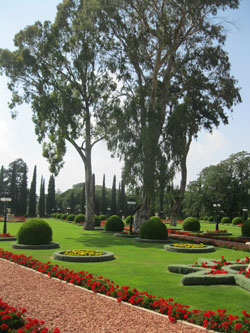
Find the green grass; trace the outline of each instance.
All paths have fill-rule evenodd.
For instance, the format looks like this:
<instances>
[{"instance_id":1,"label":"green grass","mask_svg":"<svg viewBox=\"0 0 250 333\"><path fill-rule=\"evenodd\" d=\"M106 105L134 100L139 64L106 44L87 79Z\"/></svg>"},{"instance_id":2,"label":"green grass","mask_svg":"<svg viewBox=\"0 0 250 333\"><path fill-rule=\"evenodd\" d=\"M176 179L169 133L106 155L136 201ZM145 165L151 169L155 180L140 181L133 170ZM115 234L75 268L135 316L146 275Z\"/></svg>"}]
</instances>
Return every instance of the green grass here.
<instances>
[{"instance_id":1,"label":"green grass","mask_svg":"<svg viewBox=\"0 0 250 333\"><path fill-rule=\"evenodd\" d=\"M53 260L53 254L55 250L24 250L12 249L11 242L1 242L0 247L15 253L23 253L28 256L32 256L37 259L43 262L51 261L60 265L77 271L84 270L96 276L102 276L110 279L120 285L135 287L140 291L146 291L155 296L160 296L164 298L173 298L176 302L189 305L193 308L207 310L226 309L228 313L240 315L242 310L249 310L250 293L237 286L183 286L181 282L182 275L168 272L167 266L177 264L192 264L199 258L207 258L218 259L222 256L229 260L235 260L238 258L243 258L248 254L247 252L217 248L214 253L198 254L174 253L168 252L163 249L163 244L156 244L136 243L133 239L116 237L112 234L99 231L84 231L81 227L53 219L47 219L53 230L53 241L59 242L61 246L61 250L72 249L98 249L110 251L114 253L116 259L112 261L93 263L69 263ZM240 234L241 228L233 226L224 225L220 225L220 229L226 229L235 236ZM15 235L20 227L21 223L8 223L8 232ZM202 223L202 230L215 230L215 224L205 223ZM0 230L2 230L3 223L0 223Z\"/></svg>"}]
</instances>

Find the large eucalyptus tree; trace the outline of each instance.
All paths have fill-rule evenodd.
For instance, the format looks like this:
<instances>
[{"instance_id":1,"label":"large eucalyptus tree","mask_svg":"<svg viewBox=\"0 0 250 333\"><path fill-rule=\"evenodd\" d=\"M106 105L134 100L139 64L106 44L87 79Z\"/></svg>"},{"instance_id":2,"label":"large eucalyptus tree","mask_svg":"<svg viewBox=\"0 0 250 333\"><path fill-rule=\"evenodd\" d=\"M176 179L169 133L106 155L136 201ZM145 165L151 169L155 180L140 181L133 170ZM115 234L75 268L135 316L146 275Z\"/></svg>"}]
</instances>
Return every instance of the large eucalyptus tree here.
<instances>
[{"instance_id":1,"label":"large eucalyptus tree","mask_svg":"<svg viewBox=\"0 0 250 333\"><path fill-rule=\"evenodd\" d=\"M104 24L100 18L100 13L102 9L101 0L64 0L59 6L54 23L47 21L43 23L37 22L21 31L15 36L16 51L0 50L0 70L10 79L9 88L12 92L12 99L10 106L13 110L19 104L25 102L31 105L38 141L43 144L43 153L50 163L51 170L56 176L63 164L63 158L66 152L66 142L70 143L75 148L84 164L85 172L86 216L85 229L94 229L94 213L91 157L93 145L103 138L102 128L98 124L108 108L109 99L115 87L104 66L103 55L103 46L107 44L106 40L107 34L101 32L100 27Z\"/></svg>"}]
</instances>

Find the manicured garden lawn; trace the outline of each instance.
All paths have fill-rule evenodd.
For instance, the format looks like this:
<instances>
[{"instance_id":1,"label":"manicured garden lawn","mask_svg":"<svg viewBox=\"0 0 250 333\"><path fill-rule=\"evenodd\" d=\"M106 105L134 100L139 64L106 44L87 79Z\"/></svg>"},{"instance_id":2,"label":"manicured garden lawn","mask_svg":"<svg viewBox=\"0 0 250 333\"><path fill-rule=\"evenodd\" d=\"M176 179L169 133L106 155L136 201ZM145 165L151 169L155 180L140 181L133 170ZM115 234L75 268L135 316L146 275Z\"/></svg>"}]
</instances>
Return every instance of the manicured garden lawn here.
<instances>
[{"instance_id":1,"label":"manicured garden lawn","mask_svg":"<svg viewBox=\"0 0 250 333\"><path fill-rule=\"evenodd\" d=\"M168 252L163 249L163 244L154 244L136 243L134 239L120 238L116 237L112 234L99 231L84 231L81 227L54 219L47 219L53 230L53 241L59 242L61 246L61 250L72 249L99 249L113 252L116 259L112 261L93 263L70 263L53 260L53 254L55 250L18 250L11 247L12 242L0 242L0 248L16 253L22 253L27 256L31 256L43 262L49 261L74 270L75 272L83 270L91 273L96 276L101 276L111 279L121 286L128 286L137 288L140 291L146 291L157 297L160 296L166 299L173 298L176 302L189 305L193 308L207 310L226 309L228 313L241 315L241 310L249 310L250 293L240 287L219 285L215 286L183 286L181 282L182 275L168 272L167 266L177 264L192 264L199 258L208 258L219 259L222 255L228 260L235 260L238 258L243 258L249 254L248 252L217 248L214 253L198 254L174 253ZM220 229L226 229L235 236L239 235L241 231L240 227L224 225L220 225ZM8 223L8 232L15 235L22 223ZM215 224L206 223L204 222L201 229L204 231L211 230L215 230ZM3 223L0 223L0 232L2 229Z\"/></svg>"}]
</instances>

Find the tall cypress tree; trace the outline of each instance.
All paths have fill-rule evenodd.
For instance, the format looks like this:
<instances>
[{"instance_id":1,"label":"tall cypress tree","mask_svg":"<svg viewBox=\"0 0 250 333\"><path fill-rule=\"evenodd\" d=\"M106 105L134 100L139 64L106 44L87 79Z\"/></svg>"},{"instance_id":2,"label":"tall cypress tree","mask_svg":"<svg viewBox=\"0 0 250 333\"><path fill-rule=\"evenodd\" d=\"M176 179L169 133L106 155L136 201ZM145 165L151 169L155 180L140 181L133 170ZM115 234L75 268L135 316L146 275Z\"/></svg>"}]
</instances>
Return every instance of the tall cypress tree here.
<instances>
[{"instance_id":1,"label":"tall cypress tree","mask_svg":"<svg viewBox=\"0 0 250 333\"><path fill-rule=\"evenodd\" d=\"M16 161L13 161L15 162L11 165L13 166L12 169L10 182L9 195L11 199L11 205L10 203L11 208L11 212L14 214L16 214L18 210L18 195L17 178Z\"/></svg>"},{"instance_id":2,"label":"tall cypress tree","mask_svg":"<svg viewBox=\"0 0 250 333\"><path fill-rule=\"evenodd\" d=\"M85 183L83 183L81 195L81 211L84 215L85 213L85 207L86 203L85 196Z\"/></svg>"},{"instance_id":3,"label":"tall cypress tree","mask_svg":"<svg viewBox=\"0 0 250 333\"><path fill-rule=\"evenodd\" d=\"M53 212L56 212L56 207L55 190L55 179L53 175L51 175L49 180L48 187L48 191L46 203L46 211L47 215L49 215Z\"/></svg>"},{"instance_id":4,"label":"tall cypress tree","mask_svg":"<svg viewBox=\"0 0 250 333\"><path fill-rule=\"evenodd\" d=\"M106 214L107 210L106 194L105 181L105 175L104 173L103 178L102 192L101 196L100 211L102 214Z\"/></svg>"},{"instance_id":5,"label":"tall cypress tree","mask_svg":"<svg viewBox=\"0 0 250 333\"><path fill-rule=\"evenodd\" d=\"M4 195L4 168L2 165L0 172L0 197L3 197ZM3 214L3 203L4 202L0 201L0 214Z\"/></svg>"},{"instance_id":6,"label":"tall cypress tree","mask_svg":"<svg viewBox=\"0 0 250 333\"><path fill-rule=\"evenodd\" d=\"M40 192L38 208L39 214L40 217L44 217L45 215L45 181L42 175L41 179L40 188Z\"/></svg>"},{"instance_id":7,"label":"tall cypress tree","mask_svg":"<svg viewBox=\"0 0 250 333\"><path fill-rule=\"evenodd\" d=\"M23 176L20 190L19 197L18 211L18 215L23 216L26 214L27 210L27 170L28 172L26 163L23 168Z\"/></svg>"},{"instance_id":8,"label":"tall cypress tree","mask_svg":"<svg viewBox=\"0 0 250 333\"><path fill-rule=\"evenodd\" d=\"M112 189L111 198L111 214L114 215L117 213L116 195L116 177L114 174L113 181Z\"/></svg>"},{"instance_id":9,"label":"tall cypress tree","mask_svg":"<svg viewBox=\"0 0 250 333\"><path fill-rule=\"evenodd\" d=\"M127 204L126 200L125 187L123 179L121 182L120 199L120 210L122 210L122 214L126 216L127 216Z\"/></svg>"},{"instance_id":10,"label":"tall cypress tree","mask_svg":"<svg viewBox=\"0 0 250 333\"><path fill-rule=\"evenodd\" d=\"M32 181L31 184L29 195L29 205L28 216L31 217L35 217L36 215L36 165L34 168Z\"/></svg>"}]
</instances>

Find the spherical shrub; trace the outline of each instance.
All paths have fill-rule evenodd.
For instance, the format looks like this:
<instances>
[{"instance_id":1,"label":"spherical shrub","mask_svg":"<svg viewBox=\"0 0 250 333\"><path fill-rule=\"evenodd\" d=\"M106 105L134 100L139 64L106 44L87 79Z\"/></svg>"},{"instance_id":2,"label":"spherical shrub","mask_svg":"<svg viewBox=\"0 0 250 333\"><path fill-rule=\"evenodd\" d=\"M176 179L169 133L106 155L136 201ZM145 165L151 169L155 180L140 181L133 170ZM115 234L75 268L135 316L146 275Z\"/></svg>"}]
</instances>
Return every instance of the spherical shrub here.
<instances>
[{"instance_id":1,"label":"spherical shrub","mask_svg":"<svg viewBox=\"0 0 250 333\"><path fill-rule=\"evenodd\" d=\"M105 230L108 231L120 232L123 231L124 227L124 224L120 217L116 215L113 215L107 219L105 225Z\"/></svg>"},{"instance_id":2,"label":"spherical shrub","mask_svg":"<svg viewBox=\"0 0 250 333\"><path fill-rule=\"evenodd\" d=\"M227 224L231 223L231 219L228 217L224 217L221 219L221 223L226 224Z\"/></svg>"},{"instance_id":3,"label":"spherical shrub","mask_svg":"<svg viewBox=\"0 0 250 333\"><path fill-rule=\"evenodd\" d=\"M74 221L76 223L81 223L85 222L85 215L83 214L79 214L75 216Z\"/></svg>"},{"instance_id":4,"label":"spherical shrub","mask_svg":"<svg viewBox=\"0 0 250 333\"><path fill-rule=\"evenodd\" d=\"M242 236L246 237L250 237L250 220L246 220L248 221L244 222L241 228L241 232Z\"/></svg>"},{"instance_id":5,"label":"spherical shrub","mask_svg":"<svg viewBox=\"0 0 250 333\"><path fill-rule=\"evenodd\" d=\"M61 213L57 213L56 217L57 219L61 219L62 215Z\"/></svg>"},{"instance_id":6,"label":"spherical shrub","mask_svg":"<svg viewBox=\"0 0 250 333\"><path fill-rule=\"evenodd\" d=\"M102 213L99 217L100 221L105 221L107 218L107 216L103 214Z\"/></svg>"},{"instance_id":7,"label":"spherical shrub","mask_svg":"<svg viewBox=\"0 0 250 333\"><path fill-rule=\"evenodd\" d=\"M126 217L124 221L125 221L126 224L130 224L131 222L131 215L130 215Z\"/></svg>"},{"instance_id":8,"label":"spherical shrub","mask_svg":"<svg viewBox=\"0 0 250 333\"><path fill-rule=\"evenodd\" d=\"M204 216L203 219L205 221L209 220L208 219L208 216Z\"/></svg>"},{"instance_id":9,"label":"spherical shrub","mask_svg":"<svg viewBox=\"0 0 250 333\"><path fill-rule=\"evenodd\" d=\"M208 222L214 222L215 221L214 216L209 216L208 218Z\"/></svg>"},{"instance_id":10,"label":"spherical shrub","mask_svg":"<svg viewBox=\"0 0 250 333\"><path fill-rule=\"evenodd\" d=\"M69 214L67 217L67 221L72 222L74 221L76 215L74 214Z\"/></svg>"},{"instance_id":11,"label":"spherical shrub","mask_svg":"<svg viewBox=\"0 0 250 333\"><path fill-rule=\"evenodd\" d=\"M94 218L95 218L95 222L94 226L96 227L100 227L101 221L98 215L95 215Z\"/></svg>"},{"instance_id":12,"label":"spherical shrub","mask_svg":"<svg viewBox=\"0 0 250 333\"><path fill-rule=\"evenodd\" d=\"M189 217L185 219L182 224L182 229L185 231L190 231L195 232L200 231L200 223L196 218L192 217Z\"/></svg>"},{"instance_id":13,"label":"spherical shrub","mask_svg":"<svg viewBox=\"0 0 250 333\"><path fill-rule=\"evenodd\" d=\"M242 218L240 217L235 217L234 219L233 217L232 224L236 225L241 224L244 222Z\"/></svg>"},{"instance_id":14,"label":"spherical shrub","mask_svg":"<svg viewBox=\"0 0 250 333\"><path fill-rule=\"evenodd\" d=\"M62 214L61 217L62 220L67 220L67 218L68 214L64 213L66 214Z\"/></svg>"},{"instance_id":15,"label":"spherical shrub","mask_svg":"<svg viewBox=\"0 0 250 333\"><path fill-rule=\"evenodd\" d=\"M34 245L49 244L52 240L52 230L49 224L45 221L41 219L34 218L34 219L27 220L20 228L17 234L17 244Z\"/></svg>"},{"instance_id":16,"label":"spherical shrub","mask_svg":"<svg viewBox=\"0 0 250 333\"><path fill-rule=\"evenodd\" d=\"M139 232L139 237L142 239L164 240L167 240L168 238L168 232L167 228L163 222L162 223L159 217L151 217L150 219L143 224L142 225Z\"/></svg>"}]
</instances>

